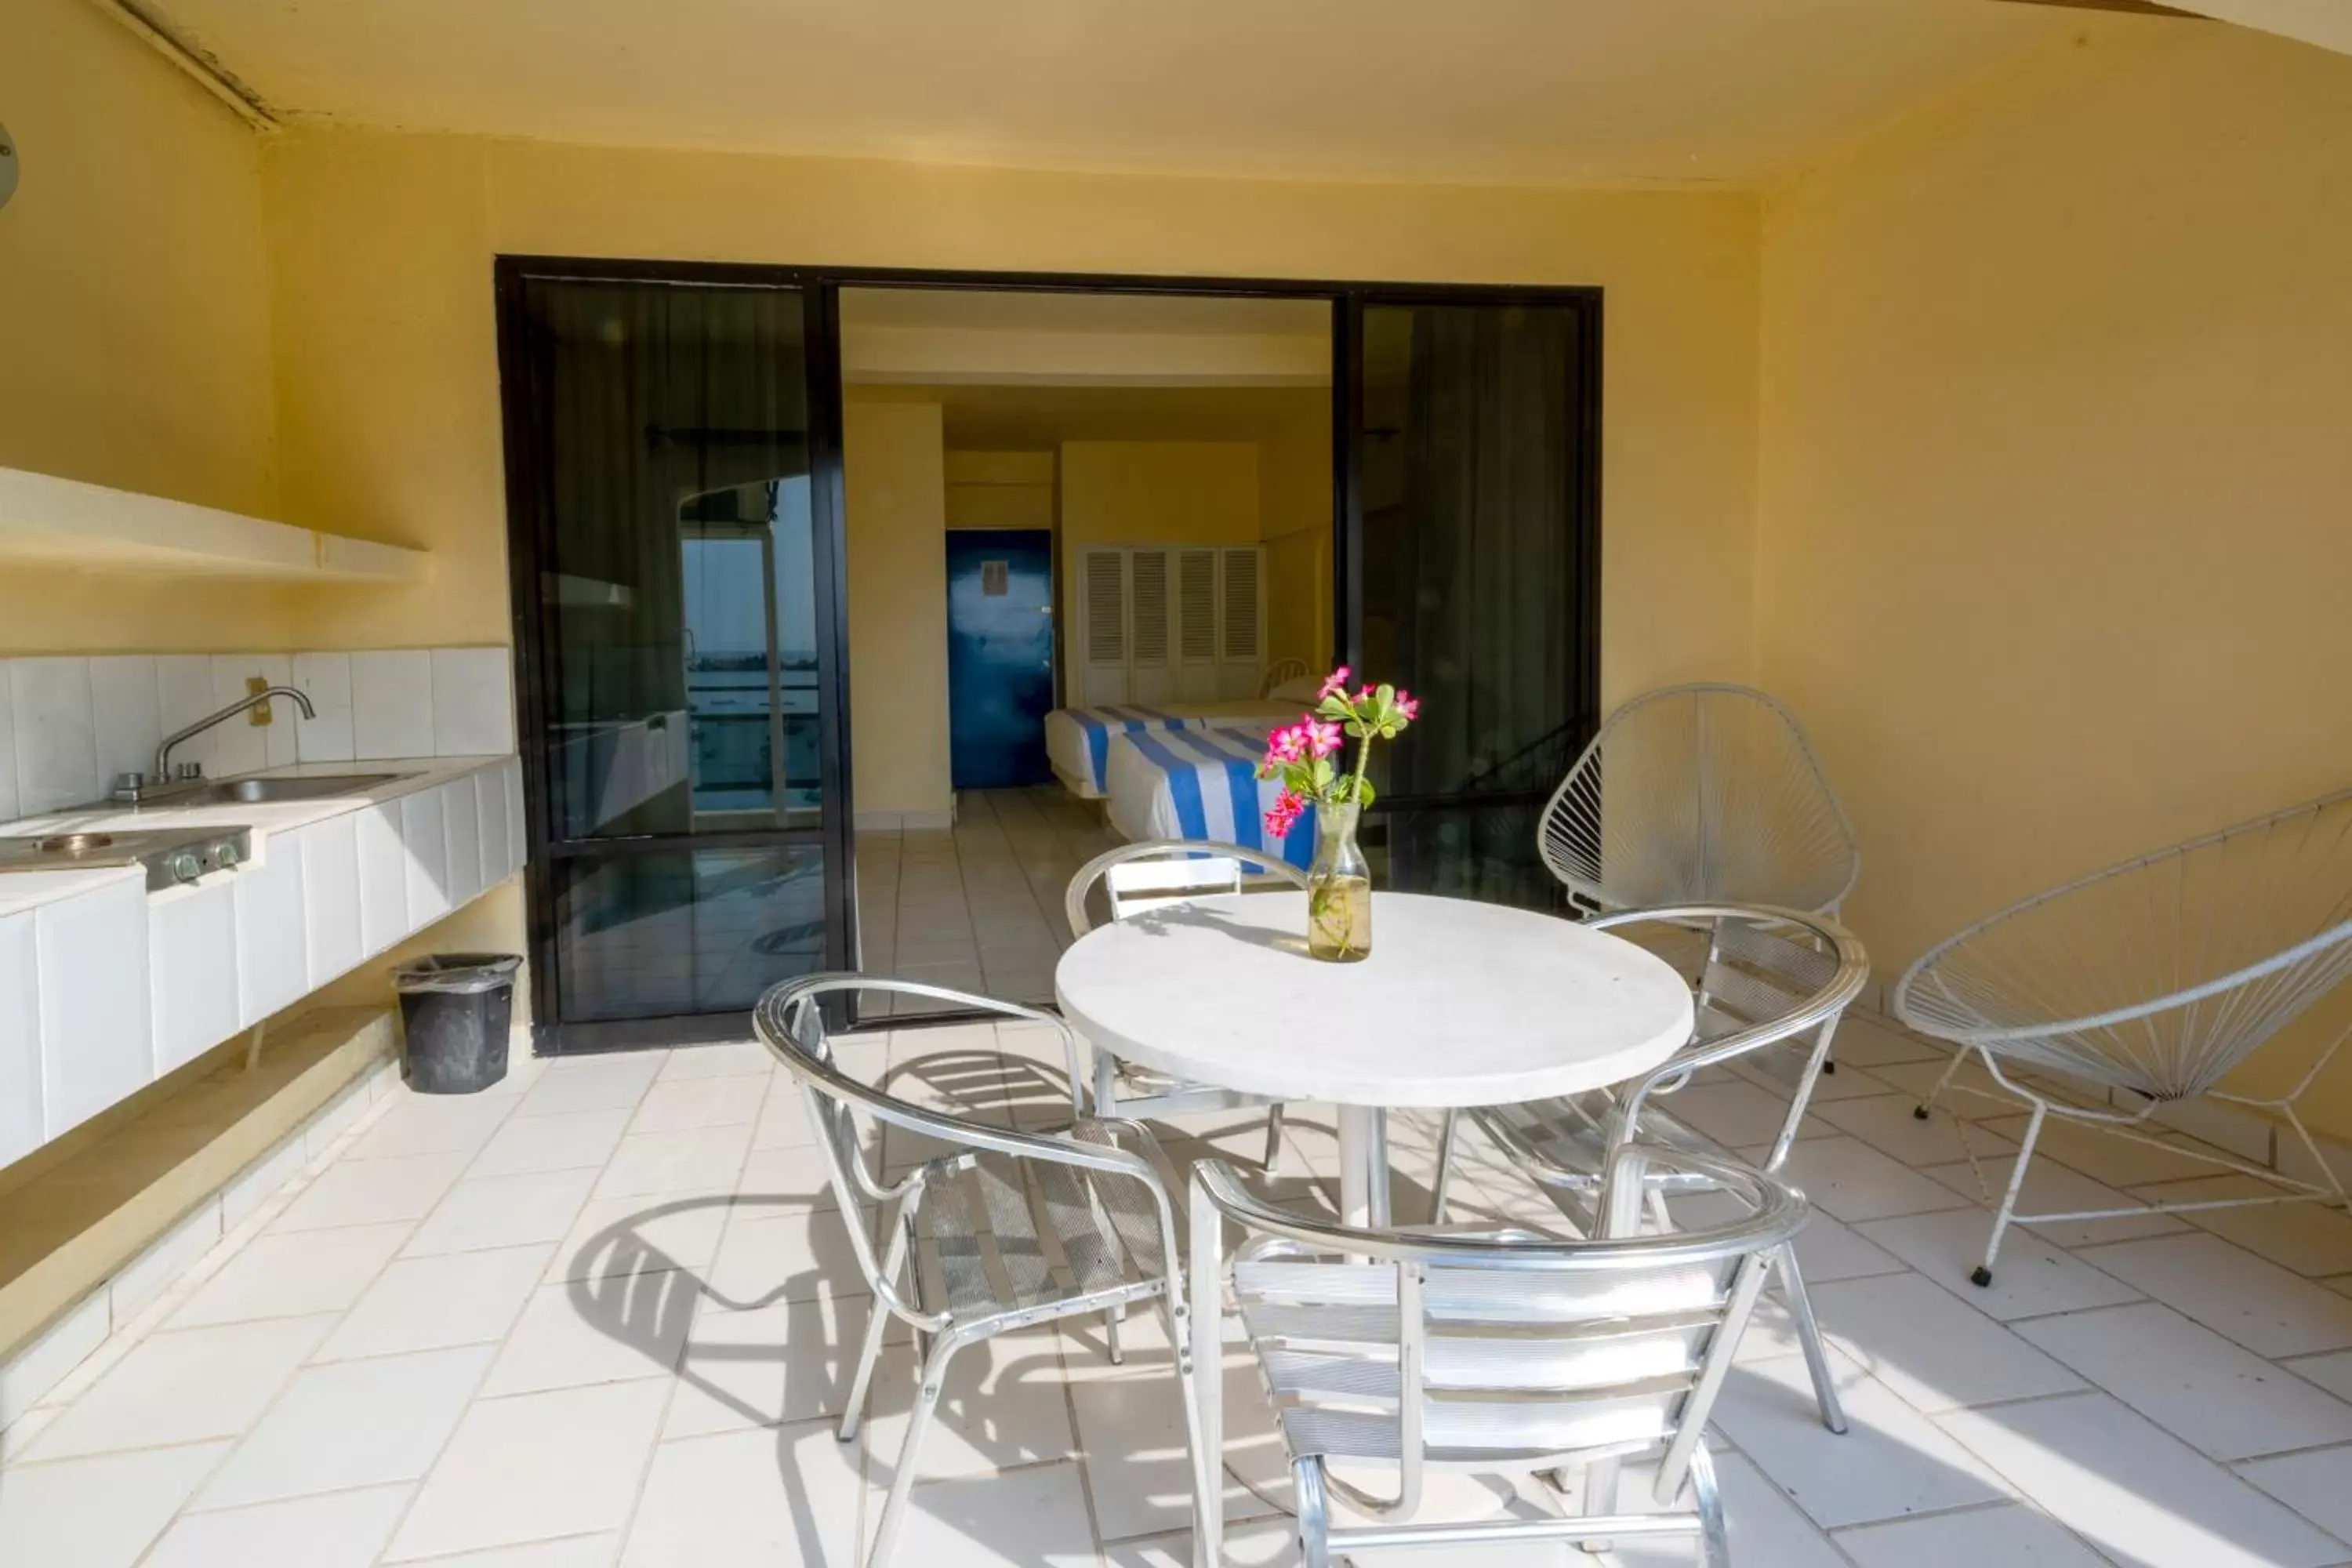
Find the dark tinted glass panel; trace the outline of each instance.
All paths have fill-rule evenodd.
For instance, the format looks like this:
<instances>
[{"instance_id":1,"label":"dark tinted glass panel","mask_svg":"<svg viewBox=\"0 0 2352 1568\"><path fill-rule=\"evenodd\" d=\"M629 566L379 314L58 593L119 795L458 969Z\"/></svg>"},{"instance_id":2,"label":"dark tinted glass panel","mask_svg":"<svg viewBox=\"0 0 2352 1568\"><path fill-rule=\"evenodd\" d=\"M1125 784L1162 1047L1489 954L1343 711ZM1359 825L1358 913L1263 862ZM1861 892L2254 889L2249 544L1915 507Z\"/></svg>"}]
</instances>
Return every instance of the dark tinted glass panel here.
<instances>
[{"instance_id":1,"label":"dark tinted glass panel","mask_svg":"<svg viewBox=\"0 0 2352 1568\"><path fill-rule=\"evenodd\" d=\"M584 856L560 860L555 868L555 950L562 1018L571 1023L748 1010L770 984L824 967L824 902L822 851L813 847Z\"/></svg>"},{"instance_id":2,"label":"dark tinted glass panel","mask_svg":"<svg viewBox=\"0 0 2352 1568\"><path fill-rule=\"evenodd\" d=\"M1586 316L1578 306L1370 306L1364 310L1364 440L1360 452L1363 674L1410 689L1423 700L1423 717L1404 739L1375 755L1390 887L1542 905L1553 896L1533 847L1536 815L1593 727L1590 590L1583 524L1588 500Z\"/></svg>"},{"instance_id":3,"label":"dark tinted glass panel","mask_svg":"<svg viewBox=\"0 0 2352 1568\"><path fill-rule=\"evenodd\" d=\"M553 836L566 839L812 826L820 820L817 647L803 295L797 289L532 279L523 295L541 504L541 588L549 633L546 746Z\"/></svg>"}]
</instances>

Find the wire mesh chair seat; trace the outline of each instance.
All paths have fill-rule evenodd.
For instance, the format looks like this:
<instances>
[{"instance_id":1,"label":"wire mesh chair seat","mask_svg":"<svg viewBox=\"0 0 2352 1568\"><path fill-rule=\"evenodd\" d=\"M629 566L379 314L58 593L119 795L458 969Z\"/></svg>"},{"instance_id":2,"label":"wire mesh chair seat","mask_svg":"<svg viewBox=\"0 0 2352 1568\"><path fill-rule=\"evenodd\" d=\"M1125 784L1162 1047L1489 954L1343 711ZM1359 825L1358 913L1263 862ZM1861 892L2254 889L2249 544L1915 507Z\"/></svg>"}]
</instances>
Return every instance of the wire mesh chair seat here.
<instances>
[{"instance_id":1,"label":"wire mesh chair seat","mask_svg":"<svg viewBox=\"0 0 2352 1568\"><path fill-rule=\"evenodd\" d=\"M2347 1194L2294 1107L2352 1031L2336 1029L2284 1095L2263 1096L2223 1091L2217 1086L2232 1069L2304 1016L2352 973L2352 791L2343 791L2112 866L1999 910L1930 949L1906 970L1893 991L1892 1009L1906 1026L1962 1047L1917 1114L1925 1118L1973 1051L1998 1086L2032 1108L1981 1265L1972 1278L1985 1285L2009 1226L2293 1201L2346 1201ZM2052 1215L2016 1212L2026 1169L2047 1117L2054 1114L2264 1180L2280 1189L2262 1195ZM2259 1109L2290 1127L2325 1182L2310 1183L2136 1131L2168 1106L2201 1096ZM2055 1074L2080 1089L2067 1096L2028 1074Z\"/></svg>"},{"instance_id":2,"label":"wire mesh chair seat","mask_svg":"<svg viewBox=\"0 0 2352 1568\"><path fill-rule=\"evenodd\" d=\"M1209 1486L1222 1437L1221 1318L1228 1289L1275 1406L1297 1487L1298 1531L1306 1568L1328 1568L1335 1551L1553 1541L1605 1542L1672 1533L1698 1534L1708 1568L1727 1568L1723 1515L1702 1433L1773 1256L1784 1250L1806 1217L1803 1198L1776 1181L1738 1163L1633 1146L1620 1152L1618 1177L1631 1188L1675 1173L1733 1196L1739 1214L1706 1230L1609 1241L1348 1228L1282 1208L1221 1161L1196 1163L1191 1181L1194 1365L1202 1417L1196 1564L1216 1568L1222 1553L1221 1491ZM1427 1472L1450 1469L1511 1478L1530 1474L1562 1488L1565 1471L1583 1471L1587 1502L1583 1514L1461 1522L1418 1521ZM1660 1455L1654 1500L1672 1506L1690 1482L1694 1507L1684 1512L1614 1514L1616 1462L1644 1452ZM1370 1524L1335 1527L1330 1504L1335 1494ZM1393 1471L1394 1491L1375 1496L1364 1466ZM1226 1265L1228 1221L1245 1236Z\"/></svg>"},{"instance_id":3,"label":"wire mesh chair seat","mask_svg":"<svg viewBox=\"0 0 2352 1568\"><path fill-rule=\"evenodd\" d=\"M1158 839L1129 842L1097 857L1079 868L1066 890L1065 911L1074 936L1084 936L1095 924L1087 907L1088 894L1098 882L1104 889L1112 919L1118 920L1200 898L1241 893L1251 885L1306 889L1306 874L1279 858L1248 847L1215 841ZM1093 1111L1099 1117L1156 1118L1261 1106L1269 1107L1264 1166L1272 1172L1279 1163L1283 1119L1281 1103L1212 1085L1196 1083L1123 1059L1097 1047L1092 1060Z\"/></svg>"},{"instance_id":4,"label":"wire mesh chair seat","mask_svg":"<svg viewBox=\"0 0 2352 1568\"><path fill-rule=\"evenodd\" d=\"M1779 700L1757 689L1727 683L1696 683L1656 689L1630 700L1607 719L1552 795L1538 826L1538 851L1580 909L1607 910L1707 902L1769 906L1834 914L1859 878L1860 858L1853 829L1801 725Z\"/></svg>"},{"instance_id":5,"label":"wire mesh chair seat","mask_svg":"<svg viewBox=\"0 0 2352 1568\"><path fill-rule=\"evenodd\" d=\"M1196 1436L1177 1224L1176 1179L1149 1132L1138 1124L1082 1118L1059 1133L990 1125L909 1102L853 1078L839 1068L824 1016L827 998L861 991L910 995L1057 1028L1074 1068L1077 1043L1057 1018L1033 1009L916 983L853 974L824 974L782 984L766 993L754 1012L755 1031L803 1089L835 1200L873 1305L838 1432L844 1442L856 1437L887 1324L901 1320L915 1330L922 1365L915 1406L867 1562L870 1568L887 1564L901 1530L923 1443L953 1356L973 1343L1033 1324L1101 1313L1108 1323L1131 1304L1156 1301L1167 1318L1191 1436ZM867 1160L868 1129L901 1130L935 1152L893 1180ZM879 1207L871 1235L856 1219L870 1204Z\"/></svg>"},{"instance_id":6,"label":"wire mesh chair seat","mask_svg":"<svg viewBox=\"0 0 2352 1568\"><path fill-rule=\"evenodd\" d=\"M1585 923L1604 930L1644 923L1705 927L1710 933L1707 956L1696 984L1694 1038L1683 1049L1639 1079L1579 1094L1468 1110L1469 1121L1586 1236L1624 1236L1638 1230L1645 1215L1663 1229L1672 1225L1665 1199L1698 1189L1699 1179L1671 1164L1643 1193L1612 1189L1606 1178L1622 1150L1634 1143L1671 1152L1698 1173L1738 1159L1728 1148L1673 1113L1671 1098L1701 1073L1718 1067L1787 1098L1788 1110L1761 1168L1772 1175L1782 1170L1828 1057L1837 1024L1868 978L1868 958L1858 940L1825 916L1723 904L1690 904L1594 916ZM1823 1425L1841 1433L1847 1425L1793 1250L1780 1259L1780 1281L1811 1371ZM1457 1153L1458 1122L1448 1120L1441 1142L1433 1217L1443 1223Z\"/></svg>"}]
</instances>

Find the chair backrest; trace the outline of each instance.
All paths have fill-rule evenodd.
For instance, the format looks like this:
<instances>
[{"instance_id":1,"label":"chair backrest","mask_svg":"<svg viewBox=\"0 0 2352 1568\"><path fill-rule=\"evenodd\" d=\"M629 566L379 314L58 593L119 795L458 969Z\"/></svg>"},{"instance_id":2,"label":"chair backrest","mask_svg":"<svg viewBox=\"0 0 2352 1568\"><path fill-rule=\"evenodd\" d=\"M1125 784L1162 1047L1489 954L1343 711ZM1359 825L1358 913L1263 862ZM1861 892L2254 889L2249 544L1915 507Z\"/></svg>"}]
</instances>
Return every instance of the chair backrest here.
<instances>
[{"instance_id":1,"label":"chair backrest","mask_svg":"<svg viewBox=\"0 0 2352 1568\"><path fill-rule=\"evenodd\" d=\"M754 1032L801 1086L839 1212L845 1216L862 1214L867 1205L892 1201L905 1191L881 1180L879 1140L866 1138L858 1118L906 1131L953 1150L1019 1155L1034 1152L1039 1139L1004 1127L992 1126L907 1100L845 1073L838 1064L825 1017L826 1000L861 992L919 997L948 1005L959 1012L981 1013L1048 1026L1060 1032L1073 1073L1076 1063L1075 1037L1058 1017L1032 1008L920 983L852 973L822 973L779 984L763 994L753 1012ZM922 1318L921 1309L903 1300L865 1225L845 1225L869 1291L910 1318Z\"/></svg>"},{"instance_id":2,"label":"chair backrest","mask_svg":"<svg viewBox=\"0 0 2352 1568\"><path fill-rule=\"evenodd\" d=\"M1730 1062L1775 1080L1790 1097L1789 1114L1764 1168L1779 1170L1798 1131L1839 1020L1869 978L1868 957L1858 938L1827 916L1778 909L1722 904L1694 904L1596 915L1586 923L1601 930L1651 922L1696 931L1706 938L1707 951L1695 980L1695 1031L1691 1044L1624 1094L1620 1138L1637 1137L1640 1110L1648 1096L1678 1086L1701 1067Z\"/></svg>"},{"instance_id":3,"label":"chair backrest","mask_svg":"<svg viewBox=\"0 0 2352 1568\"><path fill-rule=\"evenodd\" d=\"M1703 683L1663 689L1636 698L1610 716L1550 798L1538 827L1538 849L1547 866L1586 909L1605 910L1719 900L1833 913L1859 876L1859 853L1851 826L1801 726L1782 704L1763 692L1735 685Z\"/></svg>"},{"instance_id":4,"label":"chair backrest","mask_svg":"<svg viewBox=\"0 0 2352 1568\"><path fill-rule=\"evenodd\" d=\"M1201 898L1240 893L1249 885L1272 886L1262 878L1293 888L1305 889L1307 878L1297 867L1264 851L1224 842L1161 839L1139 841L1118 847L1088 861L1073 878L1066 893L1066 912L1074 936L1083 935L1094 927L1087 899L1096 883L1103 885L1113 921Z\"/></svg>"},{"instance_id":5,"label":"chair backrest","mask_svg":"<svg viewBox=\"0 0 2352 1568\"><path fill-rule=\"evenodd\" d=\"M1307 678L1311 672L1305 661L1294 656L1271 660L1263 669L1255 695L1262 700L1270 698L1278 686Z\"/></svg>"},{"instance_id":6,"label":"chair backrest","mask_svg":"<svg viewBox=\"0 0 2352 1568\"><path fill-rule=\"evenodd\" d=\"M1248 1237L1234 1254L1233 1295L1276 1394L1293 1452L1398 1464L1400 1497L1365 1500L1380 1510L1405 1511L1417 1498L1424 1465L1466 1462L1535 1468L1653 1446L1664 1447L1656 1489L1662 1500L1675 1497L1774 1252L1802 1226L1807 1205L1791 1188L1738 1162L1676 1151L1630 1148L1620 1154L1629 1182L1659 1165L1685 1171L1733 1198L1736 1216L1710 1228L1619 1240L1562 1241L1511 1234L1486 1237L1350 1229L1281 1210L1220 1161L1195 1165L1193 1252L1195 1294L1213 1289L1224 1217L1239 1222Z\"/></svg>"}]
</instances>

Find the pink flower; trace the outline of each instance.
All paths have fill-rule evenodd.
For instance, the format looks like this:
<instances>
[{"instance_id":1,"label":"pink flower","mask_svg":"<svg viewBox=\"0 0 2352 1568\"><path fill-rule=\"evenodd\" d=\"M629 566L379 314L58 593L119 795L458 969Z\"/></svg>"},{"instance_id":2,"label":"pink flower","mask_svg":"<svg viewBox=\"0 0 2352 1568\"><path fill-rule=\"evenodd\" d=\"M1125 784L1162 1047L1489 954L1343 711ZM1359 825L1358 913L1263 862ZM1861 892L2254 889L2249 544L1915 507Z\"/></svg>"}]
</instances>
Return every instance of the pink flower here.
<instances>
[{"instance_id":1,"label":"pink flower","mask_svg":"<svg viewBox=\"0 0 2352 1568\"><path fill-rule=\"evenodd\" d=\"M1309 747L1311 720L1303 718L1298 724L1276 728L1268 736L1266 755L1267 763L1276 764L1306 761Z\"/></svg>"},{"instance_id":2,"label":"pink flower","mask_svg":"<svg viewBox=\"0 0 2352 1568\"><path fill-rule=\"evenodd\" d=\"M1298 728L1304 732L1305 743L1314 758L1328 757L1339 750L1343 742L1340 724L1334 722L1317 721L1310 719L1303 721Z\"/></svg>"},{"instance_id":3,"label":"pink flower","mask_svg":"<svg viewBox=\"0 0 2352 1568\"><path fill-rule=\"evenodd\" d=\"M1398 714L1408 722L1417 720L1420 706L1418 700L1401 690L1395 696L1394 706Z\"/></svg>"},{"instance_id":4,"label":"pink flower","mask_svg":"<svg viewBox=\"0 0 2352 1568\"><path fill-rule=\"evenodd\" d=\"M1265 814L1265 825L1269 835L1277 839L1286 837L1307 803L1293 791L1286 787Z\"/></svg>"},{"instance_id":5,"label":"pink flower","mask_svg":"<svg viewBox=\"0 0 2352 1568\"><path fill-rule=\"evenodd\" d=\"M1351 673L1349 667L1340 666L1327 678L1318 693L1318 699L1344 694L1346 683Z\"/></svg>"},{"instance_id":6,"label":"pink flower","mask_svg":"<svg viewBox=\"0 0 2352 1568\"><path fill-rule=\"evenodd\" d=\"M1370 709L1376 701L1377 689L1373 686L1367 683L1356 695L1353 700L1358 708L1367 710Z\"/></svg>"}]
</instances>

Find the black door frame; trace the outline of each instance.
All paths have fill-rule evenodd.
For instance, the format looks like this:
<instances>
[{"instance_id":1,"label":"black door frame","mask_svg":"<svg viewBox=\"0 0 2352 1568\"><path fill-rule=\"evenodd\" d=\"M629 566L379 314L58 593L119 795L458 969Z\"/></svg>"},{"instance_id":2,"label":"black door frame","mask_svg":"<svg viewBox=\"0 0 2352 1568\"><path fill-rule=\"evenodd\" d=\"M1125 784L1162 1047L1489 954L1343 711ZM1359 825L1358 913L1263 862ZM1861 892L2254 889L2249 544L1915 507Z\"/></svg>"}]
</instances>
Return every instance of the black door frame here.
<instances>
[{"instance_id":1,"label":"black door frame","mask_svg":"<svg viewBox=\"0 0 2352 1568\"><path fill-rule=\"evenodd\" d=\"M526 880L535 1050L555 1054L744 1036L749 1021L743 1013L692 1015L590 1024L559 1023L554 968L553 858L543 737L548 716L547 648L537 584L548 552L532 489L541 475L522 352L520 295L527 279L794 288L802 291L808 378L812 510L819 653L819 746L839 800L829 799L823 828L696 836L696 847L758 846L822 836L826 853L826 967L852 969L857 951L852 739L850 733L839 293L845 288L1318 300L1332 307L1334 661L1360 664L1362 507L1357 461L1363 446L1363 311L1368 305L1454 304L1577 307L1585 316L1585 467L1577 523L1586 710L1598 714L1603 289L1597 286L1468 284L1110 273L1011 271L677 261L500 254L493 261L506 475L509 580L526 808ZM675 836L598 840L598 853L676 852Z\"/></svg>"}]
</instances>

